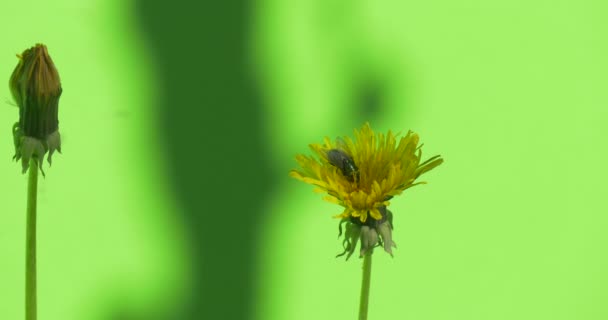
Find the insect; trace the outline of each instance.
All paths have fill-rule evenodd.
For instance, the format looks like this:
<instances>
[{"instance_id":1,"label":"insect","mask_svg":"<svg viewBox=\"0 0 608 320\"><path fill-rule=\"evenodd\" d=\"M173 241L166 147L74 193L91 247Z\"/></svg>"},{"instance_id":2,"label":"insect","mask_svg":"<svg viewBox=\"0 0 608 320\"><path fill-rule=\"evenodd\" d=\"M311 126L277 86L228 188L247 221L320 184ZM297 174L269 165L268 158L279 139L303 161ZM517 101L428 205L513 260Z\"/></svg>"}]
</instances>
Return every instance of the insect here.
<instances>
[{"instance_id":1,"label":"insect","mask_svg":"<svg viewBox=\"0 0 608 320\"><path fill-rule=\"evenodd\" d=\"M338 138L338 148L331 149L327 152L327 156L329 163L339 168L342 173L348 181L358 183L360 178L360 172L353 159L344 149L345 144L342 139Z\"/></svg>"}]
</instances>

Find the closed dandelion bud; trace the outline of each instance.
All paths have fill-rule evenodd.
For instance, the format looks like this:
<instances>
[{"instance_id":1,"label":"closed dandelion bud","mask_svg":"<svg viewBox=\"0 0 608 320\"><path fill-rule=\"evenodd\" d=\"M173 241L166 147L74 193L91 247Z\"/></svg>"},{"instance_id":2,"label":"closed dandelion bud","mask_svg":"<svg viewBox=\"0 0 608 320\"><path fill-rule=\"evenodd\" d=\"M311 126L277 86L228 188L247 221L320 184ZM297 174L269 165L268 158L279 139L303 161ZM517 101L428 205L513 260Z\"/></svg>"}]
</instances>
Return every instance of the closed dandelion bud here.
<instances>
[{"instance_id":1,"label":"closed dandelion bud","mask_svg":"<svg viewBox=\"0 0 608 320\"><path fill-rule=\"evenodd\" d=\"M41 165L44 157L48 151L47 161L51 164L54 151L61 152L60 135L58 129L58 105L62 90L59 76L54 64L48 53L46 46L42 44L37 44L33 47L25 50L21 55L17 55L19 61L10 78L9 85L12 95L19 109L19 120L13 127L13 132L15 147L15 154L14 159L22 161L23 174L27 171L30 159L34 158L43 174Z\"/></svg>"}]
</instances>

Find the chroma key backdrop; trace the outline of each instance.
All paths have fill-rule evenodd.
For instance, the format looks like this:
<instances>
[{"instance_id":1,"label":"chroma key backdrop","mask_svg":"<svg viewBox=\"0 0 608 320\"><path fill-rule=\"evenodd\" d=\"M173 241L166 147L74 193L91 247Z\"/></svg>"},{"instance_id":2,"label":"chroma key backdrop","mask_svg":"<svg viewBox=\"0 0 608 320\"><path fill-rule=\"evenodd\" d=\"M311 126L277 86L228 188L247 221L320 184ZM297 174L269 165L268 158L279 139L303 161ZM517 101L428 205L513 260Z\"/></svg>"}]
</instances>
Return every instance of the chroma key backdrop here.
<instances>
[{"instance_id":1,"label":"chroma key backdrop","mask_svg":"<svg viewBox=\"0 0 608 320\"><path fill-rule=\"evenodd\" d=\"M606 201L608 116L607 3L600 1L379 1L263 0L253 1L36 0L0 2L0 75L6 83L0 91L0 216L0 320L25 318L25 255L27 174L21 174L21 164L12 160L14 145L11 129L20 114L7 84L22 52L38 43L46 45L61 78L62 92L59 109L62 154L53 154L53 163L38 180L37 260L39 320L239 319L266 320L357 319L362 265L358 248L349 260L334 257L345 250L337 229L342 206L327 202L309 186L288 176L297 167L296 154L313 155L307 145L350 135L368 122L375 132L418 133L424 160L438 154L446 161L420 178L429 183L415 186L389 201L394 220L392 257L376 247L372 267L368 319L565 320L598 320L608 318L608 205Z\"/></svg>"}]
</instances>

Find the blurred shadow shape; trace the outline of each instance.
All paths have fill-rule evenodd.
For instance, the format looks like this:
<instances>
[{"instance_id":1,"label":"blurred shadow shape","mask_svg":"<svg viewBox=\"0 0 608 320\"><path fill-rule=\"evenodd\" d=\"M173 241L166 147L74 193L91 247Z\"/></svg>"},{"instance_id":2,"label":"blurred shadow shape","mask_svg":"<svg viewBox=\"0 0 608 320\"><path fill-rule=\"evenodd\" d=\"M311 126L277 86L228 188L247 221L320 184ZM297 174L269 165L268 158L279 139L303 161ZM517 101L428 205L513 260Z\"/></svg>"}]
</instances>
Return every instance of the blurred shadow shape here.
<instances>
[{"instance_id":1,"label":"blurred shadow shape","mask_svg":"<svg viewBox=\"0 0 608 320\"><path fill-rule=\"evenodd\" d=\"M160 89L159 96L161 130L172 188L182 209L182 217L190 244L192 275L190 297L174 310L170 319L250 319L255 270L257 222L262 221L261 208L272 184L262 134L262 120L261 109L248 64L248 29L251 10L248 1L177 1L137 0L136 8L147 47L155 62Z\"/></svg>"}]
</instances>

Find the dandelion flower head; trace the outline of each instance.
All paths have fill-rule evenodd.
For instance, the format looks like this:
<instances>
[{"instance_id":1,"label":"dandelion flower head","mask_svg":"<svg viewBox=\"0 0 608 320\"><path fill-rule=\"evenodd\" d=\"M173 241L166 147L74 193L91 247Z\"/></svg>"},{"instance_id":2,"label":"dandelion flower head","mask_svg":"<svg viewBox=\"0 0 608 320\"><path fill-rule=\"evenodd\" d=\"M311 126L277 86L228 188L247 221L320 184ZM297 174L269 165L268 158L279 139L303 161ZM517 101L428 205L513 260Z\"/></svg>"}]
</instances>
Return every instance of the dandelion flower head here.
<instances>
[{"instance_id":1,"label":"dandelion flower head","mask_svg":"<svg viewBox=\"0 0 608 320\"><path fill-rule=\"evenodd\" d=\"M437 155L421 163L422 151L418 135L410 131L404 136L395 135L390 131L386 134L374 132L367 122L358 130L354 129L354 139L348 136L332 140L326 136L323 144L311 144L310 148L317 157L299 154L295 157L300 168L290 171L292 177L315 186L315 192L326 193L325 200L343 206L343 212L335 217L341 218L340 229L343 223L347 223L345 238L345 253L351 254L360 236L362 243L362 255L367 251L371 251L376 244L384 246L385 250L392 254L391 247L396 246L392 240L392 214L388 208L391 199L411 187L426 182L415 182L419 177L442 163L443 159Z\"/></svg>"}]
</instances>

